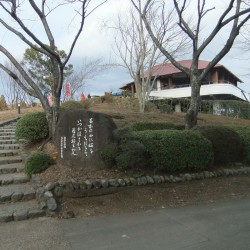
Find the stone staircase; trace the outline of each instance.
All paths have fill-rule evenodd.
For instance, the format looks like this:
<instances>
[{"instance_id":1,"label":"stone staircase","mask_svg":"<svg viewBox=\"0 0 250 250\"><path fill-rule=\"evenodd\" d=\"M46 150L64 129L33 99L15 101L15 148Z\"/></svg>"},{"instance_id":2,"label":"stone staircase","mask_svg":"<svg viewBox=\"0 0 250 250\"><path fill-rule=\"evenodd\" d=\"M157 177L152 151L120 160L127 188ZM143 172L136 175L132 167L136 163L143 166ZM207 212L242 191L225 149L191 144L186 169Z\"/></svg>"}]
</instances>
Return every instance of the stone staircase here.
<instances>
[{"instance_id":1,"label":"stone staircase","mask_svg":"<svg viewBox=\"0 0 250 250\"><path fill-rule=\"evenodd\" d=\"M45 211L39 208L39 205L36 199L36 192L31 183L29 178L23 171L24 168L20 154L18 142L15 139L15 122L14 122L3 125L0 124L0 223L3 222L16 221L28 219L43 216L45 215Z\"/></svg>"}]
</instances>

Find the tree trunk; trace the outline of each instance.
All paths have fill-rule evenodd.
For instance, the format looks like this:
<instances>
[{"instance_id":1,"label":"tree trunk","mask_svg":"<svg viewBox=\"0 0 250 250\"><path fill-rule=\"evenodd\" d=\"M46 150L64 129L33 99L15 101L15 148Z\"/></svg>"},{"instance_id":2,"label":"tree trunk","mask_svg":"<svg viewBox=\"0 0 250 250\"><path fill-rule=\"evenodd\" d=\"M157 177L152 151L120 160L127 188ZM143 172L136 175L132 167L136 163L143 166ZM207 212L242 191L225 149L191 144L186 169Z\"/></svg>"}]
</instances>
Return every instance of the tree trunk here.
<instances>
[{"instance_id":1,"label":"tree trunk","mask_svg":"<svg viewBox=\"0 0 250 250\"><path fill-rule=\"evenodd\" d=\"M201 98L200 97L200 86L199 77L197 76L192 76L190 77L191 85L191 97L190 106L186 114L185 121L185 127L186 129L190 129L197 125L197 118L200 105Z\"/></svg>"},{"instance_id":2,"label":"tree trunk","mask_svg":"<svg viewBox=\"0 0 250 250\"><path fill-rule=\"evenodd\" d=\"M144 113L145 111L145 99L144 101L141 97L141 99L139 99L139 109L140 113Z\"/></svg>"},{"instance_id":3,"label":"tree trunk","mask_svg":"<svg viewBox=\"0 0 250 250\"><path fill-rule=\"evenodd\" d=\"M44 107L45 112L46 114L46 118L48 123L49 133L49 138L51 138L55 143L56 138L55 137L56 133L57 123L59 116L59 108L60 103L58 103L58 99L60 98L53 97L53 103L52 107Z\"/></svg>"}]
</instances>

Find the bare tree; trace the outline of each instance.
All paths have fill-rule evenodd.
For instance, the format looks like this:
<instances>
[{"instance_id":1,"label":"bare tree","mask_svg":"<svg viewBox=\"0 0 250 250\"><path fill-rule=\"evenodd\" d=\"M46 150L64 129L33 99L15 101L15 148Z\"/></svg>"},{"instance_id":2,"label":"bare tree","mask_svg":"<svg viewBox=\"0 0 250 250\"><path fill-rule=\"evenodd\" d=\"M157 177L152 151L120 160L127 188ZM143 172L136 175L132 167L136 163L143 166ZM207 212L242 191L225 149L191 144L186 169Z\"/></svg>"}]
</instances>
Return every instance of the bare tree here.
<instances>
[{"instance_id":1,"label":"bare tree","mask_svg":"<svg viewBox=\"0 0 250 250\"><path fill-rule=\"evenodd\" d=\"M29 103L35 98L32 98L19 86L15 80L3 71L1 72L0 73L0 77L3 87L2 87L4 95L6 98L7 103L11 106L12 110L14 108L17 108L18 103L25 102L25 103ZM5 65L5 67L9 69L17 75L18 75L19 79L22 79L24 85L28 85L25 83L24 84L24 80L20 74L12 64L8 62L6 62Z\"/></svg>"},{"instance_id":2,"label":"bare tree","mask_svg":"<svg viewBox=\"0 0 250 250\"><path fill-rule=\"evenodd\" d=\"M112 47L114 53L119 60L113 65L121 66L128 70L130 76L134 79L136 95L139 100L139 106L140 112L145 112L145 106L149 98L150 93L155 84L156 74L153 78L153 66L157 63L164 61L163 55L156 45L152 41L146 29L142 20L133 7L126 12L126 16L119 14L114 22L105 22L103 26L113 31L114 43ZM161 43L168 47L171 52L177 56L177 52L180 52L186 45L185 40L181 37L179 32L174 29L174 21L171 12L164 16L166 22L164 26L158 23L160 20L158 11L155 9L151 9L150 11L148 20L151 26L154 30L157 38ZM178 44L173 51L173 42L177 43L177 36L179 39ZM141 2L139 2L138 7L141 12ZM165 28L168 32L163 32Z\"/></svg>"},{"instance_id":3,"label":"bare tree","mask_svg":"<svg viewBox=\"0 0 250 250\"><path fill-rule=\"evenodd\" d=\"M71 99L74 99L76 94L78 94L79 90L83 91L82 90L85 85L86 87L86 81L95 78L96 74L101 72L107 69L108 65L103 64L103 60L100 58L94 59L84 58L80 67L75 67L73 73L67 77L66 78L64 83L64 87L62 91L62 100L65 101L66 99L65 83L70 83L71 89Z\"/></svg>"},{"instance_id":4,"label":"bare tree","mask_svg":"<svg viewBox=\"0 0 250 250\"><path fill-rule=\"evenodd\" d=\"M233 45L235 40L244 24L246 24L250 17L249 1L237 0L229 0L225 7L216 21L216 23L210 33L206 37L202 37L201 28L205 21L205 17L210 13L213 14L214 7L206 8L207 0L196 0L196 9L190 11L190 1L184 0L170 0L166 1L146 0L144 2L143 8L140 7L142 0L131 0L134 6L140 14L142 19L145 24L146 28L155 44L166 57L170 60L173 65L190 77L191 89L191 103L186 115L186 119L185 124L187 129L191 128L197 124L197 119L200 100L200 87L202 82L212 68L229 52ZM157 5L163 13L165 10L165 5L170 6L171 4L174 6L175 14L178 18L178 26L183 32L192 44L192 63L190 68L183 67L158 38L151 25L149 11ZM218 50L215 55L206 68L201 71L198 68L198 62L201 55L207 48L218 36L225 27L228 29L228 33L224 33L225 43ZM192 21L192 26L187 22L187 13L192 13L193 23ZM215 21L216 16L212 17Z\"/></svg>"},{"instance_id":5,"label":"bare tree","mask_svg":"<svg viewBox=\"0 0 250 250\"><path fill-rule=\"evenodd\" d=\"M14 22L7 22L6 19L0 18L0 22L4 28L16 35L19 39L30 47L50 58L52 66L51 72L52 70L53 80L51 90L53 98L53 105L50 107L48 100L34 80L30 76L10 52L2 45L0 45L0 52L8 58L20 73L28 84L28 87L23 85L17 74L13 72L0 63L0 68L12 77L19 85L23 89L29 94L39 99L46 113L49 126L50 137L54 138L59 115L60 99L62 87L64 81L63 76L63 71L71 56L77 41L83 29L86 18L97 8L106 2L107 0L99 1L99 4L94 6L91 8L92 0L65 0L56 6L53 6L54 1L50 1L42 0L40 8L35 0L23 1L9 0L11 1L0 1L0 9ZM73 8L77 11L75 17L80 17L79 27L70 45L70 48L65 59L61 58L56 45L55 34L53 34L51 28L52 22L49 24L48 18L53 11L60 11L60 7L68 4L68 13L70 13L70 9ZM29 8L29 11L34 13L39 18L41 26L35 31L29 28L29 22L32 20L28 20L22 15L22 7ZM46 35L43 42L40 35L40 33L42 29Z\"/></svg>"}]
</instances>

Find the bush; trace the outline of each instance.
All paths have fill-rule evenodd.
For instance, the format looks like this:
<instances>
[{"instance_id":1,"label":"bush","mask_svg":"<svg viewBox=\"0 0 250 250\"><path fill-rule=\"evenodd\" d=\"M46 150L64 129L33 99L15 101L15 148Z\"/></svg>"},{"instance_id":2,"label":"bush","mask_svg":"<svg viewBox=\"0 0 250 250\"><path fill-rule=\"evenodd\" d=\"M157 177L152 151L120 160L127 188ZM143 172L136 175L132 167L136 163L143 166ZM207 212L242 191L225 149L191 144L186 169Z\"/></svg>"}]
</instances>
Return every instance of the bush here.
<instances>
[{"instance_id":1,"label":"bush","mask_svg":"<svg viewBox=\"0 0 250 250\"><path fill-rule=\"evenodd\" d=\"M89 109L89 108L91 105L91 100L87 99L88 100L80 101L71 100L63 102L60 107L62 108L60 109L74 109L72 108L81 109Z\"/></svg>"},{"instance_id":2,"label":"bush","mask_svg":"<svg viewBox=\"0 0 250 250\"><path fill-rule=\"evenodd\" d=\"M147 163L147 152L143 144L138 141L131 140L127 140L129 141L122 142L119 144L115 143L111 143L107 145L102 149L101 153L101 157L107 167L113 167L115 166L121 169L135 169L143 167L145 167Z\"/></svg>"},{"instance_id":3,"label":"bush","mask_svg":"<svg viewBox=\"0 0 250 250\"><path fill-rule=\"evenodd\" d=\"M102 150L101 153L101 157L104 162L106 166L111 167L115 166L116 165L116 161L115 158L117 157L118 153L118 145L115 143L109 143L111 144L107 144Z\"/></svg>"},{"instance_id":4,"label":"bush","mask_svg":"<svg viewBox=\"0 0 250 250\"><path fill-rule=\"evenodd\" d=\"M30 113L26 114L21 118L18 121L16 125L15 135L18 140L20 139L24 139L28 141L29 142L33 142L38 141L47 137L48 137L49 133L48 122L47 124L46 116L44 112L33 112L35 113Z\"/></svg>"},{"instance_id":5,"label":"bush","mask_svg":"<svg viewBox=\"0 0 250 250\"><path fill-rule=\"evenodd\" d=\"M123 127L125 128L116 129L113 134L114 136L115 141L118 143L124 142L129 140L133 139L133 135L132 131L130 127Z\"/></svg>"},{"instance_id":6,"label":"bush","mask_svg":"<svg viewBox=\"0 0 250 250\"><path fill-rule=\"evenodd\" d=\"M142 168L146 166L147 164L147 152L145 146L141 143L139 141L131 140L121 144L120 147L120 151L116 157L115 159L116 163L116 166L121 169L133 169Z\"/></svg>"},{"instance_id":7,"label":"bush","mask_svg":"<svg viewBox=\"0 0 250 250\"><path fill-rule=\"evenodd\" d=\"M232 129L239 135L242 141L242 160L244 164L250 165L250 128L248 127L232 126L228 126Z\"/></svg>"},{"instance_id":8,"label":"bush","mask_svg":"<svg viewBox=\"0 0 250 250\"><path fill-rule=\"evenodd\" d=\"M171 172L178 171L200 170L209 168L213 163L213 153L212 146L211 142L198 133L192 131L164 130L160 130L150 131L146 131L136 132L135 136L139 141L143 143L145 147L148 152L151 159L151 163L153 168L157 170L166 170Z\"/></svg>"},{"instance_id":9,"label":"bush","mask_svg":"<svg viewBox=\"0 0 250 250\"><path fill-rule=\"evenodd\" d=\"M113 102L116 107L120 109L126 109L128 111L138 111L139 109L139 102L138 98L126 97L127 98L117 97L113 97Z\"/></svg>"},{"instance_id":10,"label":"bush","mask_svg":"<svg viewBox=\"0 0 250 250\"><path fill-rule=\"evenodd\" d=\"M142 121L137 121L139 122L134 122L131 126L132 130L135 131L153 130L157 130L172 129L181 130L185 129L185 126L180 124L176 124L167 122L160 122Z\"/></svg>"},{"instance_id":11,"label":"bush","mask_svg":"<svg viewBox=\"0 0 250 250\"><path fill-rule=\"evenodd\" d=\"M53 160L50 155L44 152L40 151L33 151L28 157L25 163L24 170L24 172L28 175L39 173L48 168L49 164L50 164L54 161Z\"/></svg>"},{"instance_id":12,"label":"bush","mask_svg":"<svg viewBox=\"0 0 250 250\"><path fill-rule=\"evenodd\" d=\"M198 131L199 131L202 135L212 142L213 147L215 164L219 165L220 164L231 163L239 161L241 157L242 146L242 142L240 137L235 131L228 127L218 126L206 126L202 127L198 127L194 129Z\"/></svg>"},{"instance_id":13,"label":"bush","mask_svg":"<svg viewBox=\"0 0 250 250\"><path fill-rule=\"evenodd\" d=\"M244 101L230 100L218 100L214 101L204 100L201 103L201 109L203 112L212 113L216 112L217 113L221 115L232 117L238 117L244 119L250 119L250 106L249 102ZM215 102L218 110L214 110L213 106Z\"/></svg>"},{"instance_id":14,"label":"bush","mask_svg":"<svg viewBox=\"0 0 250 250\"><path fill-rule=\"evenodd\" d=\"M172 113L174 110L173 111L173 107L172 105L162 101L163 102L159 101L157 104L157 106L160 111L166 113L164 112L168 113Z\"/></svg>"}]
</instances>

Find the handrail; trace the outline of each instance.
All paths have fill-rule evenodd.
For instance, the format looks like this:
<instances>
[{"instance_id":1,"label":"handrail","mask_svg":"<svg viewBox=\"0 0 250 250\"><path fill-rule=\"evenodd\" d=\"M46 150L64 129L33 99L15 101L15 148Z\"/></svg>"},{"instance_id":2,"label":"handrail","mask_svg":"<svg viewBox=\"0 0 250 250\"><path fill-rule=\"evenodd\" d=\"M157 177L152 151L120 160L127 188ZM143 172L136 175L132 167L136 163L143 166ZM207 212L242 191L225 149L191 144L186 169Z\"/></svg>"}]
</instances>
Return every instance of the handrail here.
<instances>
[{"instance_id":1,"label":"handrail","mask_svg":"<svg viewBox=\"0 0 250 250\"><path fill-rule=\"evenodd\" d=\"M176 85L172 88L165 87L161 87L160 91L161 90L171 89L178 88L189 87L192 85L190 84L184 84L180 85ZM220 83L230 84L238 88L240 87L236 86L232 83L228 81L224 80L221 80L217 82ZM205 81L200 85L204 85L217 84L212 81ZM155 90L157 90L157 88L152 89Z\"/></svg>"},{"instance_id":2,"label":"handrail","mask_svg":"<svg viewBox=\"0 0 250 250\"><path fill-rule=\"evenodd\" d=\"M223 94L236 96L236 97L241 99L250 103L250 95L249 98L247 93L248 92L246 92L237 86L228 82L223 84L224 83L218 84L210 84L210 82L205 82L206 84L201 86L201 91L203 96L207 94L212 95ZM174 87L176 88L169 89L165 88L160 90L152 90L151 95L161 96L165 96L166 97L171 95L172 96L183 96L187 97L187 96L191 97L191 88L189 84L181 85Z\"/></svg>"}]
</instances>

